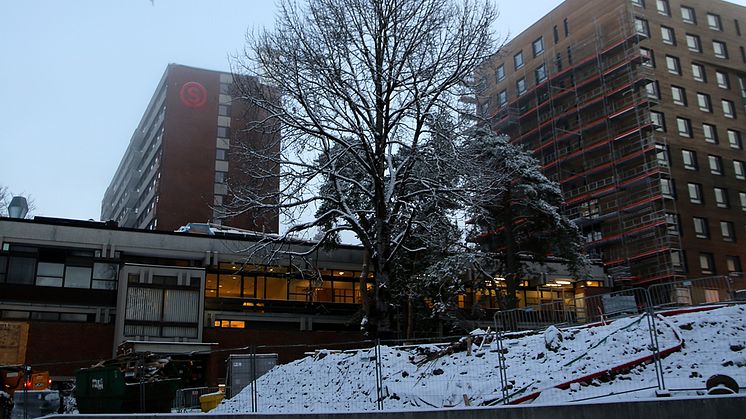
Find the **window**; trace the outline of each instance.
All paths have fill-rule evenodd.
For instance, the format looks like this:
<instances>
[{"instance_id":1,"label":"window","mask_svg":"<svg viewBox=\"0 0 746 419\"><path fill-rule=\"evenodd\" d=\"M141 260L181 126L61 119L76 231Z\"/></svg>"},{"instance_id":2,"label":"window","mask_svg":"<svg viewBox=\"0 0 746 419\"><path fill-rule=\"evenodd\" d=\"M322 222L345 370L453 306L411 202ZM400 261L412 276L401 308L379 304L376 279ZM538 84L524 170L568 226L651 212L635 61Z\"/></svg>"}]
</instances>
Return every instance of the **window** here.
<instances>
[{"instance_id":1,"label":"window","mask_svg":"<svg viewBox=\"0 0 746 419\"><path fill-rule=\"evenodd\" d=\"M227 160L227 155L226 150L222 149L217 149L216 152L216 160L224 161Z\"/></svg>"},{"instance_id":2,"label":"window","mask_svg":"<svg viewBox=\"0 0 746 419\"><path fill-rule=\"evenodd\" d=\"M507 104L508 100L507 90L503 90L498 93L498 105L499 107L503 107Z\"/></svg>"},{"instance_id":3,"label":"window","mask_svg":"<svg viewBox=\"0 0 746 419\"><path fill-rule=\"evenodd\" d=\"M560 72L562 69L563 68L562 63L562 58L560 53L557 53L555 59L555 64L556 72Z\"/></svg>"},{"instance_id":4,"label":"window","mask_svg":"<svg viewBox=\"0 0 746 419\"><path fill-rule=\"evenodd\" d=\"M685 89L682 87L672 85L671 88L672 99L674 104L682 106L686 106L687 103Z\"/></svg>"},{"instance_id":5,"label":"window","mask_svg":"<svg viewBox=\"0 0 746 419\"><path fill-rule=\"evenodd\" d=\"M682 21L686 23L692 24L696 24L696 17L694 9L689 7L683 6L681 6L681 13Z\"/></svg>"},{"instance_id":6,"label":"window","mask_svg":"<svg viewBox=\"0 0 746 419\"><path fill-rule=\"evenodd\" d=\"M693 220L695 235L698 238L706 239L709 238L709 233L707 224L707 220L705 218L697 217L693 217Z\"/></svg>"},{"instance_id":7,"label":"window","mask_svg":"<svg viewBox=\"0 0 746 419\"><path fill-rule=\"evenodd\" d=\"M742 272L741 267L740 259L739 256L726 256L726 264L728 272Z\"/></svg>"},{"instance_id":8,"label":"window","mask_svg":"<svg viewBox=\"0 0 746 419\"><path fill-rule=\"evenodd\" d=\"M744 162L738 160L734 160L733 163L735 177L740 180L746 180L746 173L744 169Z\"/></svg>"},{"instance_id":9,"label":"window","mask_svg":"<svg viewBox=\"0 0 746 419\"><path fill-rule=\"evenodd\" d=\"M644 0L631 0L631 3L636 6L644 8L645 7Z\"/></svg>"},{"instance_id":10,"label":"window","mask_svg":"<svg viewBox=\"0 0 746 419\"><path fill-rule=\"evenodd\" d=\"M649 29L647 20L644 19L639 17L635 17L634 26L635 24L635 29L636 33L642 36L649 37Z\"/></svg>"},{"instance_id":11,"label":"window","mask_svg":"<svg viewBox=\"0 0 746 419\"><path fill-rule=\"evenodd\" d=\"M692 136L691 125L691 121L688 119L680 117L676 117L677 124L678 134L683 137L687 137L691 138Z\"/></svg>"},{"instance_id":12,"label":"window","mask_svg":"<svg viewBox=\"0 0 746 419\"><path fill-rule=\"evenodd\" d=\"M697 64L693 63L692 66L692 70L693 78L695 81L702 82L706 82L706 78L704 66Z\"/></svg>"},{"instance_id":13,"label":"window","mask_svg":"<svg viewBox=\"0 0 746 419\"><path fill-rule=\"evenodd\" d=\"M723 174L722 165L722 159L720 156L712 155L708 155L708 159L710 170L711 173L715 175L721 175Z\"/></svg>"},{"instance_id":14,"label":"window","mask_svg":"<svg viewBox=\"0 0 746 419\"><path fill-rule=\"evenodd\" d=\"M713 30L720 31L722 31L722 26L720 16L715 14L708 13L707 16L708 27Z\"/></svg>"},{"instance_id":15,"label":"window","mask_svg":"<svg viewBox=\"0 0 746 419\"><path fill-rule=\"evenodd\" d=\"M699 36L690 34L686 35L687 46L690 51L695 52L702 52L701 44Z\"/></svg>"},{"instance_id":16,"label":"window","mask_svg":"<svg viewBox=\"0 0 746 419\"><path fill-rule=\"evenodd\" d=\"M666 167L670 167L670 160L668 146L663 144L656 144L656 158L660 166Z\"/></svg>"},{"instance_id":17,"label":"window","mask_svg":"<svg viewBox=\"0 0 746 419\"><path fill-rule=\"evenodd\" d=\"M739 19L734 19L734 24L737 36L741 36L740 24L738 20Z\"/></svg>"},{"instance_id":18,"label":"window","mask_svg":"<svg viewBox=\"0 0 746 419\"><path fill-rule=\"evenodd\" d=\"M678 215L673 213L665 213L665 217L667 225L667 230L669 234L676 235L680 235L679 219Z\"/></svg>"},{"instance_id":19,"label":"window","mask_svg":"<svg viewBox=\"0 0 746 419\"><path fill-rule=\"evenodd\" d=\"M727 132L728 136L729 146L734 149L742 149L742 144L740 132L735 130L728 129Z\"/></svg>"},{"instance_id":20,"label":"window","mask_svg":"<svg viewBox=\"0 0 746 419\"><path fill-rule=\"evenodd\" d=\"M500 82L505 79L505 75L506 76L504 64L502 64L498 66L496 70L496 81L499 82Z\"/></svg>"},{"instance_id":21,"label":"window","mask_svg":"<svg viewBox=\"0 0 746 419\"><path fill-rule=\"evenodd\" d=\"M215 183L225 183L227 178L227 172L217 171L215 173Z\"/></svg>"},{"instance_id":22,"label":"window","mask_svg":"<svg viewBox=\"0 0 746 419\"><path fill-rule=\"evenodd\" d=\"M684 261L683 252L679 250L672 250L670 255L673 268L678 272L686 272L686 267Z\"/></svg>"},{"instance_id":23,"label":"window","mask_svg":"<svg viewBox=\"0 0 746 419\"><path fill-rule=\"evenodd\" d=\"M729 81L728 74L724 72L718 71L716 71L716 80L718 87L722 88L723 89L729 89Z\"/></svg>"},{"instance_id":24,"label":"window","mask_svg":"<svg viewBox=\"0 0 746 419\"><path fill-rule=\"evenodd\" d=\"M746 192L739 192L739 200L742 211L746 211Z\"/></svg>"},{"instance_id":25,"label":"window","mask_svg":"<svg viewBox=\"0 0 746 419\"><path fill-rule=\"evenodd\" d=\"M712 253L700 253L699 259L700 261L700 268L702 274L715 274L714 263L714 259Z\"/></svg>"},{"instance_id":26,"label":"window","mask_svg":"<svg viewBox=\"0 0 746 419\"><path fill-rule=\"evenodd\" d=\"M559 33L558 28L555 24L553 27L553 39L555 46L559 41Z\"/></svg>"},{"instance_id":27,"label":"window","mask_svg":"<svg viewBox=\"0 0 746 419\"><path fill-rule=\"evenodd\" d=\"M691 203L699 204L703 204L702 189L701 184L693 183L688 183L689 199Z\"/></svg>"},{"instance_id":28,"label":"window","mask_svg":"<svg viewBox=\"0 0 746 419\"><path fill-rule=\"evenodd\" d=\"M230 116L230 106L226 105L219 105L218 108L218 114L221 116Z\"/></svg>"},{"instance_id":29,"label":"window","mask_svg":"<svg viewBox=\"0 0 746 419\"><path fill-rule=\"evenodd\" d=\"M659 132L666 132L665 119L664 114L660 112L654 111L650 112L651 121L653 125L655 130Z\"/></svg>"},{"instance_id":30,"label":"window","mask_svg":"<svg viewBox=\"0 0 746 419\"><path fill-rule=\"evenodd\" d=\"M735 108L733 102L729 100L723 99L721 100L723 111L723 115L727 118L735 119Z\"/></svg>"},{"instance_id":31,"label":"window","mask_svg":"<svg viewBox=\"0 0 746 419\"><path fill-rule=\"evenodd\" d=\"M518 96L523 95L526 91L526 85L525 78L522 78L516 81L516 92Z\"/></svg>"},{"instance_id":32,"label":"window","mask_svg":"<svg viewBox=\"0 0 746 419\"><path fill-rule=\"evenodd\" d=\"M666 198L675 199L675 188L674 181L671 179L661 178L661 194Z\"/></svg>"},{"instance_id":33,"label":"window","mask_svg":"<svg viewBox=\"0 0 746 419\"><path fill-rule=\"evenodd\" d=\"M699 109L704 112L712 112L710 96L707 94L701 93L697 93L697 100Z\"/></svg>"},{"instance_id":34,"label":"window","mask_svg":"<svg viewBox=\"0 0 746 419\"><path fill-rule=\"evenodd\" d=\"M716 127L714 125L703 123L702 125L703 131L703 135L706 142L714 144L718 144L718 139Z\"/></svg>"},{"instance_id":35,"label":"window","mask_svg":"<svg viewBox=\"0 0 746 419\"><path fill-rule=\"evenodd\" d=\"M651 81L645 85L645 89L647 97L650 98L655 99L659 99L660 97L658 86L658 82L656 81Z\"/></svg>"},{"instance_id":36,"label":"window","mask_svg":"<svg viewBox=\"0 0 746 419\"><path fill-rule=\"evenodd\" d=\"M543 53L544 51L544 44L543 37L539 37L539 38L534 41L533 40L532 46L533 56L535 57Z\"/></svg>"},{"instance_id":37,"label":"window","mask_svg":"<svg viewBox=\"0 0 746 419\"><path fill-rule=\"evenodd\" d=\"M654 68L655 66L654 54L652 50L645 48L640 47L640 53L642 61L642 65L643 65L650 68Z\"/></svg>"},{"instance_id":38,"label":"window","mask_svg":"<svg viewBox=\"0 0 746 419\"><path fill-rule=\"evenodd\" d=\"M564 29L564 33L565 37L569 36L569 23L567 18L564 18L563 23Z\"/></svg>"},{"instance_id":39,"label":"window","mask_svg":"<svg viewBox=\"0 0 746 419\"><path fill-rule=\"evenodd\" d=\"M681 70L680 63L678 58L673 56L667 55L666 58L666 62L667 68L669 72L670 73L678 75L681 75Z\"/></svg>"},{"instance_id":40,"label":"window","mask_svg":"<svg viewBox=\"0 0 746 419\"><path fill-rule=\"evenodd\" d=\"M727 221L720 221L720 225L722 237L724 241L730 242L734 242L736 238L735 237L735 233L734 226L733 222Z\"/></svg>"},{"instance_id":41,"label":"window","mask_svg":"<svg viewBox=\"0 0 746 419\"><path fill-rule=\"evenodd\" d=\"M714 191L715 199L717 207L722 208L729 208L729 202L728 198L727 189L722 188L718 187L714 187Z\"/></svg>"},{"instance_id":42,"label":"window","mask_svg":"<svg viewBox=\"0 0 746 419\"><path fill-rule=\"evenodd\" d=\"M727 59L728 57L727 47L725 43L720 41L713 41L712 44L715 57L723 59Z\"/></svg>"},{"instance_id":43,"label":"window","mask_svg":"<svg viewBox=\"0 0 746 419\"><path fill-rule=\"evenodd\" d=\"M218 127L217 132L217 136L221 138L229 138L230 136L230 129L227 127Z\"/></svg>"},{"instance_id":44,"label":"window","mask_svg":"<svg viewBox=\"0 0 746 419\"><path fill-rule=\"evenodd\" d=\"M572 47L567 47L567 55L568 65L573 65L573 58L572 51Z\"/></svg>"},{"instance_id":45,"label":"window","mask_svg":"<svg viewBox=\"0 0 746 419\"><path fill-rule=\"evenodd\" d=\"M671 45L675 45L675 34L673 28L668 27L664 26L661 26L661 36L663 43Z\"/></svg>"},{"instance_id":46,"label":"window","mask_svg":"<svg viewBox=\"0 0 746 419\"><path fill-rule=\"evenodd\" d=\"M682 149L682 159L684 168L688 170L697 170L697 161L696 152L690 150Z\"/></svg>"},{"instance_id":47,"label":"window","mask_svg":"<svg viewBox=\"0 0 746 419\"><path fill-rule=\"evenodd\" d=\"M658 13L666 16L670 16L670 9L669 5L668 0L656 0L656 5Z\"/></svg>"},{"instance_id":48,"label":"window","mask_svg":"<svg viewBox=\"0 0 746 419\"><path fill-rule=\"evenodd\" d=\"M514 55L513 59L514 61L514 67L516 70L522 68L524 65L522 51Z\"/></svg>"},{"instance_id":49,"label":"window","mask_svg":"<svg viewBox=\"0 0 746 419\"><path fill-rule=\"evenodd\" d=\"M535 69L535 74L536 82L537 84L543 82L547 77L546 65L544 64L541 65Z\"/></svg>"},{"instance_id":50,"label":"window","mask_svg":"<svg viewBox=\"0 0 746 419\"><path fill-rule=\"evenodd\" d=\"M746 48L745 48L742 46L739 47L743 63L746 63Z\"/></svg>"}]
</instances>

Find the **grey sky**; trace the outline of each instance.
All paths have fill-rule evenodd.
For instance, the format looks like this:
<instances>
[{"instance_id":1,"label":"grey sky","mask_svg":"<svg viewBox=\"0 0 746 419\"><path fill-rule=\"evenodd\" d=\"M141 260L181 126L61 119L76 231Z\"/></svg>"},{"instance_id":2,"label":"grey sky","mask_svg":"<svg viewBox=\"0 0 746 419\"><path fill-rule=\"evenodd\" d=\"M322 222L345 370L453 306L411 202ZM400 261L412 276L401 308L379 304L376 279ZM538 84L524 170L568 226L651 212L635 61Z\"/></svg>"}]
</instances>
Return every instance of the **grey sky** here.
<instances>
[{"instance_id":1,"label":"grey sky","mask_svg":"<svg viewBox=\"0 0 746 419\"><path fill-rule=\"evenodd\" d=\"M275 11L274 1L240 0L115 0L22 0L0 0L0 123L0 185L6 185L15 193L31 194L37 203L36 215L83 219L99 219L101 199L135 128L167 64L177 63L217 70L229 70L228 55L242 49L247 29L271 24ZM499 35L516 34L559 4L560 0L498 1L501 15L498 21Z\"/></svg>"}]
</instances>

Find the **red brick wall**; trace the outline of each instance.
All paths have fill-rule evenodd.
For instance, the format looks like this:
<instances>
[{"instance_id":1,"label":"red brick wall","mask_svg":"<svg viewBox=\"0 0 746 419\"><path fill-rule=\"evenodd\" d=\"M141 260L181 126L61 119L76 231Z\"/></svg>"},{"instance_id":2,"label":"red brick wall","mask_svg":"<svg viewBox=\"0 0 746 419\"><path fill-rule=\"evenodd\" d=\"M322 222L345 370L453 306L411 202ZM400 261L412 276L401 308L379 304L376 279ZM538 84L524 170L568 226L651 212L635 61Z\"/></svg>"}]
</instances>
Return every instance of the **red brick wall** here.
<instances>
[{"instance_id":1,"label":"red brick wall","mask_svg":"<svg viewBox=\"0 0 746 419\"><path fill-rule=\"evenodd\" d=\"M36 369L49 371L51 376L72 376L76 369L90 366L103 359L110 359L112 356L114 336L114 324L60 322L42 322L32 321L30 324L26 357L26 362Z\"/></svg>"}]
</instances>

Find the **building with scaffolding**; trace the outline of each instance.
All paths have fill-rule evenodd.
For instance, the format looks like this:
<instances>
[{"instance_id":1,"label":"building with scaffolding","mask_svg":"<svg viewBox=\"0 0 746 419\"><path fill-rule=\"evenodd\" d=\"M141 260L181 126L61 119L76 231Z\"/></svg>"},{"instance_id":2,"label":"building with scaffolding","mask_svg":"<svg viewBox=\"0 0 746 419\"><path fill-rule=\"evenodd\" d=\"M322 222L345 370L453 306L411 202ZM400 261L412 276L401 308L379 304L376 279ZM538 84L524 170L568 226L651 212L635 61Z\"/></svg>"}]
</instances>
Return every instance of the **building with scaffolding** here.
<instances>
[{"instance_id":1,"label":"building with scaffolding","mask_svg":"<svg viewBox=\"0 0 746 419\"><path fill-rule=\"evenodd\" d=\"M698 277L740 271L746 252L737 240L746 238L744 227L746 204L746 173L742 140L746 117L746 53L739 23L746 20L746 8L718 0L692 0L683 4L677 0L567 0L504 46L481 70L482 89L478 97L478 111L495 130L532 151L551 179L560 183L566 202L565 211L585 233L589 255L602 259L608 272L618 284L638 285L684 277Z\"/></svg>"}]
</instances>

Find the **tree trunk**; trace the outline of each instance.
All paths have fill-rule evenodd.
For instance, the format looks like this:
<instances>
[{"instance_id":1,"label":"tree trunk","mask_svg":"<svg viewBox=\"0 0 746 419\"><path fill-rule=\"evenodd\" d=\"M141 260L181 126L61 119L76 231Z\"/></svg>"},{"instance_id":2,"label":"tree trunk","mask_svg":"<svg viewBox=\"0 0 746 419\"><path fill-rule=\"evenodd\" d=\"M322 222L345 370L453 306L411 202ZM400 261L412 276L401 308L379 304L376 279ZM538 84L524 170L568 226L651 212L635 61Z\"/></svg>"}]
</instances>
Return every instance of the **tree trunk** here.
<instances>
[{"instance_id":1,"label":"tree trunk","mask_svg":"<svg viewBox=\"0 0 746 419\"><path fill-rule=\"evenodd\" d=\"M513 227L513 218L511 201L512 197L509 189L503 198L504 215L503 219L505 251L506 293L505 304L506 302L506 309L512 309L517 307L517 300L516 296L519 277L519 269Z\"/></svg>"}]
</instances>

